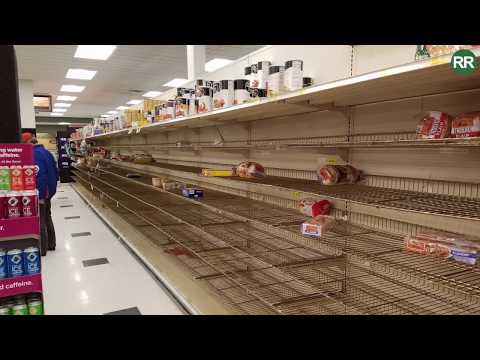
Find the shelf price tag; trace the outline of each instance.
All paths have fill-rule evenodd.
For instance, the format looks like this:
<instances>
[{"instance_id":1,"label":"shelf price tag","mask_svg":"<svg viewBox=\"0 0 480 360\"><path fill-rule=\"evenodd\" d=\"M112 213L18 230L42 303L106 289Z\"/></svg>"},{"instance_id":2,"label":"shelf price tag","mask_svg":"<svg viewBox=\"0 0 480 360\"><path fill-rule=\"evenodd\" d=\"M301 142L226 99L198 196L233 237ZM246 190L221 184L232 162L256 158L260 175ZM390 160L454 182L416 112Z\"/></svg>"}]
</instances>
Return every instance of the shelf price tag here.
<instances>
[{"instance_id":1,"label":"shelf price tag","mask_svg":"<svg viewBox=\"0 0 480 360\"><path fill-rule=\"evenodd\" d=\"M336 165L337 163L337 159L335 158L328 158L326 162L327 162L328 165Z\"/></svg>"}]
</instances>

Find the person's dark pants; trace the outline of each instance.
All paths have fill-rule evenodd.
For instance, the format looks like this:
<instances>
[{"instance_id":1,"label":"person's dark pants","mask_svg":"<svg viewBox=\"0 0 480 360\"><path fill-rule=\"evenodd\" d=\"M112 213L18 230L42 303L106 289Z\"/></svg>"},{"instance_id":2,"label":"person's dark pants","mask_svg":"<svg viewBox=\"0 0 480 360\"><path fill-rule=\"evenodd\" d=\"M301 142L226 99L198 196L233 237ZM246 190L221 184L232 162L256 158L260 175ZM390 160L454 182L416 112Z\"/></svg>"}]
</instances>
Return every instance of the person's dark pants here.
<instances>
[{"instance_id":1,"label":"person's dark pants","mask_svg":"<svg viewBox=\"0 0 480 360\"><path fill-rule=\"evenodd\" d=\"M55 250L56 246L56 238L54 226L51 214L51 199L47 199L49 200L46 200L46 224L48 235L48 240L47 244L48 250Z\"/></svg>"},{"instance_id":2,"label":"person's dark pants","mask_svg":"<svg viewBox=\"0 0 480 360\"><path fill-rule=\"evenodd\" d=\"M42 200L41 200L39 205L40 217L40 251L42 256L45 256L47 254L48 242L48 236L47 215L47 208L46 203Z\"/></svg>"}]
</instances>

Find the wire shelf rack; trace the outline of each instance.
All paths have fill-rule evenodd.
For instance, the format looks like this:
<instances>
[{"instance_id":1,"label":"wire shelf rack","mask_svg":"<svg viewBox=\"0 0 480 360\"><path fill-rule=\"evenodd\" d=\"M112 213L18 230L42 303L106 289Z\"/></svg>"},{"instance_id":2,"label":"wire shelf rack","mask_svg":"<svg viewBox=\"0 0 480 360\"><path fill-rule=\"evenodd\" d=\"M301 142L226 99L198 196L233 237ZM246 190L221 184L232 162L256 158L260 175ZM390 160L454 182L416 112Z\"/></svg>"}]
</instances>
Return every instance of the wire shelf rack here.
<instances>
[{"instance_id":1,"label":"wire shelf rack","mask_svg":"<svg viewBox=\"0 0 480 360\"><path fill-rule=\"evenodd\" d=\"M245 313L312 314L448 314L479 313L480 305L455 296L447 296L443 293L413 286L392 277L363 269L352 263L343 255L333 256L310 247L296 243L265 230L261 230L250 224L219 215L212 211L198 212L199 205L192 206L188 199L183 206L173 194L161 193L154 189L145 189L126 180L107 174L85 179L86 172L82 172L85 184L91 184L109 197L123 195L110 202L112 206L129 200L128 208L146 222L167 235L186 250L179 256L196 275L198 279L206 281L233 305ZM401 248L401 237L376 232L346 223L340 223L324 238L314 240L342 249L342 254L357 253L370 258L378 264L399 270L404 274L421 273L430 278L474 292L479 291L480 275L477 268L453 262L405 253ZM135 202L158 209L161 203L162 216L155 216L155 210L137 212ZM298 225L276 225L279 229L298 232ZM125 194L130 194L131 199L126 200ZM238 201L231 196L227 201ZM212 201L220 201L214 195Z\"/></svg>"}]
</instances>

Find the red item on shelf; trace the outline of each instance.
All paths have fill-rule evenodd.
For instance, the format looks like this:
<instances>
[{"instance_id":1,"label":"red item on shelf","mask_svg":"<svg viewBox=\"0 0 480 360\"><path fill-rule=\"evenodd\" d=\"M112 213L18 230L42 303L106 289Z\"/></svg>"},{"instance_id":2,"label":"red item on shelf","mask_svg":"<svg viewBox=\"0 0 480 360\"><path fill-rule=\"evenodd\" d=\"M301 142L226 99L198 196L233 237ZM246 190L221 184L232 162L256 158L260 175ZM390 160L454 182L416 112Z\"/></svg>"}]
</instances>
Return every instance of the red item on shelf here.
<instances>
[{"instance_id":1,"label":"red item on shelf","mask_svg":"<svg viewBox=\"0 0 480 360\"><path fill-rule=\"evenodd\" d=\"M418 139L440 139L448 137L450 130L450 120L449 115L443 112L437 111L429 111L422 119L418 125L416 133Z\"/></svg>"},{"instance_id":2,"label":"red item on shelf","mask_svg":"<svg viewBox=\"0 0 480 360\"><path fill-rule=\"evenodd\" d=\"M261 178L265 177L265 171L263 166L258 163L246 161L241 163L235 168L234 169L234 174L237 176L247 178Z\"/></svg>"},{"instance_id":3,"label":"red item on shelf","mask_svg":"<svg viewBox=\"0 0 480 360\"><path fill-rule=\"evenodd\" d=\"M324 185L349 184L354 184L359 180L361 175L361 171L357 169L350 165L328 165L319 169L318 174L318 178L322 183Z\"/></svg>"},{"instance_id":4,"label":"red item on shelf","mask_svg":"<svg viewBox=\"0 0 480 360\"><path fill-rule=\"evenodd\" d=\"M472 112L458 115L453 119L451 129L451 135L453 138L474 137L480 137L480 112Z\"/></svg>"},{"instance_id":5,"label":"red item on shelf","mask_svg":"<svg viewBox=\"0 0 480 360\"><path fill-rule=\"evenodd\" d=\"M330 213L331 205L330 201L326 200L305 199L299 202L299 208L300 212L306 215L311 217L315 217L319 215L327 215Z\"/></svg>"},{"instance_id":6,"label":"red item on shelf","mask_svg":"<svg viewBox=\"0 0 480 360\"><path fill-rule=\"evenodd\" d=\"M23 166L13 166L10 168L11 184L11 190L14 191L20 191L24 190L23 174L22 167Z\"/></svg>"}]
</instances>

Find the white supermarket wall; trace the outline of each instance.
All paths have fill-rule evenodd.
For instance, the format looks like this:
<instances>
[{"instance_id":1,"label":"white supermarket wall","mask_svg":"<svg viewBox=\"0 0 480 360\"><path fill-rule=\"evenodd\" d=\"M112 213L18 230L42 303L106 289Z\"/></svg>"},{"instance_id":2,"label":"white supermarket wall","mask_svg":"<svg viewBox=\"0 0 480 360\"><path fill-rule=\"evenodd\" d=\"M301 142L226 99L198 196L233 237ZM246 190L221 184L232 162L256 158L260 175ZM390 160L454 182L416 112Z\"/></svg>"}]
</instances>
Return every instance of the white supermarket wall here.
<instances>
[{"instance_id":1,"label":"white supermarket wall","mask_svg":"<svg viewBox=\"0 0 480 360\"><path fill-rule=\"evenodd\" d=\"M26 80L18 79L19 91L19 104L20 108L21 128L34 128L36 127L34 107L33 104L33 80Z\"/></svg>"},{"instance_id":2,"label":"white supermarket wall","mask_svg":"<svg viewBox=\"0 0 480 360\"><path fill-rule=\"evenodd\" d=\"M314 84L324 83L409 63L414 61L416 45L354 45L352 54L352 46L348 45L268 45L237 60L214 72L202 74L199 78L216 81L224 79L239 79L244 78L244 68L253 63L264 60L270 61L274 64L284 64L286 60L301 59L304 63L304 76L313 78ZM176 94L176 89L172 89L154 99L164 101L174 98ZM181 87L193 88L194 82L188 82ZM142 109L141 104L131 108Z\"/></svg>"}]
</instances>

